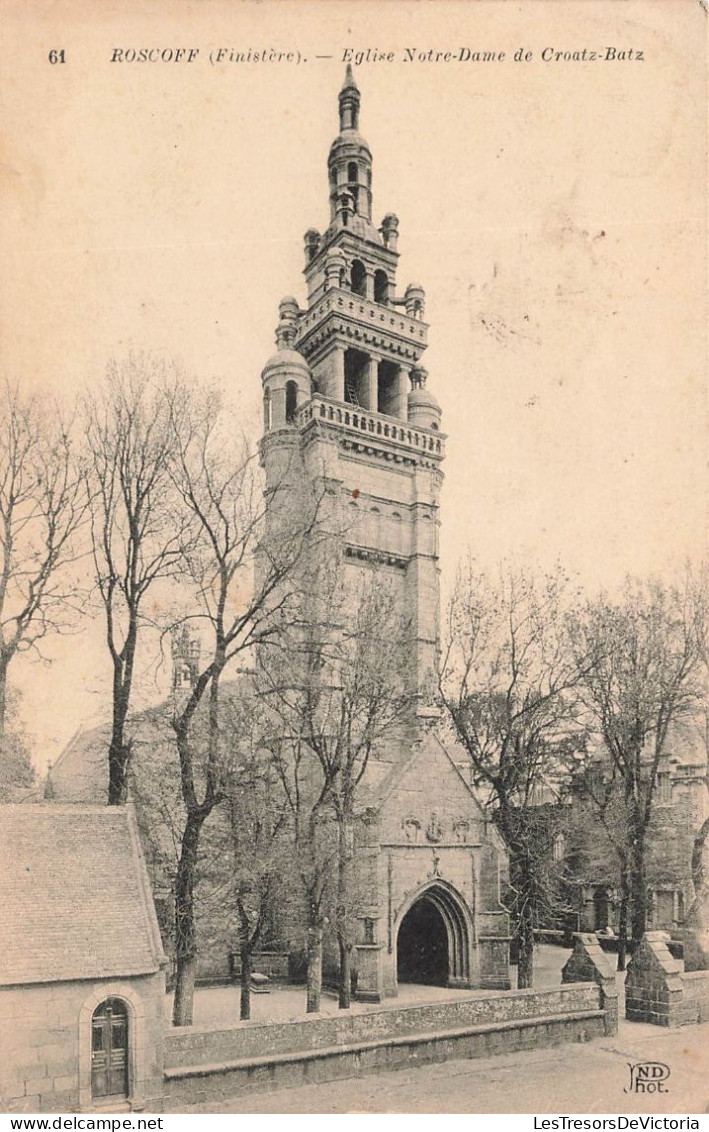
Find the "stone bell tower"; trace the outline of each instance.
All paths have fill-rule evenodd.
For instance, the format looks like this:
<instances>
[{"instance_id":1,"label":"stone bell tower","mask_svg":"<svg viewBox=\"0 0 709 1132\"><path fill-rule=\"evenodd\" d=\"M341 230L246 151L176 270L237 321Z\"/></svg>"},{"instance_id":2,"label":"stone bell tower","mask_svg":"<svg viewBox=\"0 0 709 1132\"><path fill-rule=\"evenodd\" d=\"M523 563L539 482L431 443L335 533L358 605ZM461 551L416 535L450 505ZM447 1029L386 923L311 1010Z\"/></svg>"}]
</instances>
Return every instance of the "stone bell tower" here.
<instances>
[{"instance_id":1,"label":"stone bell tower","mask_svg":"<svg viewBox=\"0 0 709 1132\"><path fill-rule=\"evenodd\" d=\"M360 95L349 66L339 97L339 130L328 155L329 225L322 234L314 228L305 233L306 309L290 296L280 302L275 354L263 369L264 429L261 451L269 491L293 474L318 478L340 505L344 532L344 558L350 565L382 572L393 588L412 627L411 670L425 706L439 653L439 502L445 439L440 430L441 409L427 385L427 370L419 363L427 343L424 290L412 283L397 297L398 218L386 213L378 228L373 223L372 154L359 129Z\"/></svg>"},{"instance_id":2,"label":"stone bell tower","mask_svg":"<svg viewBox=\"0 0 709 1132\"><path fill-rule=\"evenodd\" d=\"M410 283L398 297L398 219L388 212L377 228L373 222L372 153L359 131L360 94L349 67L339 97L339 130L328 155L329 223L323 233L311 228L305 235L306 307L289 296L280 302L276 352L263 370L264 428L261 449L273 532L278 533L282 508L287 522L312 496L325 503L326 531L336 539L347 591L356 592L368 575L392 591L406 621L405 661L416 695L411 717L368 766L359 801L363 809L354 842L358 891L356 939L357 998L375 1001L398 993L400 983L419 982L452 987L509 988L507 914L499 899L507 868L501 839L475 796L465 769L466 753L444 744L436 733L434 699L440 644L439 607L439 509L445 436L440 431L441 411L420 361L427 344L424 289ZM317 576L317 547L304 567L308 578Z\"/></svg>"}]
</instances>

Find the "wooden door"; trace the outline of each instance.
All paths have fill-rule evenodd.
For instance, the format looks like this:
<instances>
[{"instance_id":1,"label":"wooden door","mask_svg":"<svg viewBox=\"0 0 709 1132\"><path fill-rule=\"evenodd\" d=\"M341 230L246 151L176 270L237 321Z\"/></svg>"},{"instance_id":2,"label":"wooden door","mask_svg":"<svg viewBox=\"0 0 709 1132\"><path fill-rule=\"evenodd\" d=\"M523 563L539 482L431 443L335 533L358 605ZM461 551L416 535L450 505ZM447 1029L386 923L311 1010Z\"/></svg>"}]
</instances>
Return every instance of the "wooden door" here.
<instances>
[{"instance_id":1,"label":"wooden door","mask_svg":"<svg viewBox=\"0 0 709 1132\"><path fill-rule=\"evenodd\" d=\"M97 1007L92 1020L92 1096L96 1098L103 1097L128 1096L128 1019L125 1005L120 999L107 999Z\"/></svg>"}]
</instances>

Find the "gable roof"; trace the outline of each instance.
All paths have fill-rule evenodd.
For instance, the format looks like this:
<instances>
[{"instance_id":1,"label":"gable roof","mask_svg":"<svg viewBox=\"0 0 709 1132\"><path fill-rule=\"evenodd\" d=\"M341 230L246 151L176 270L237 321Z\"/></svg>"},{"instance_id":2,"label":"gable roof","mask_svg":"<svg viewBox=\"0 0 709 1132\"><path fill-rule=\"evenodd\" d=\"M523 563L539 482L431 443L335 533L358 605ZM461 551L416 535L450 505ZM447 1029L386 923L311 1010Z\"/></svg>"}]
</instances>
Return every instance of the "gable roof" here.
<instances>
[{"instance_id":1,"label":"gable roof","mask_svg":"<svg viewBox=\"0 0 709 1132\"><path fill-rule=\"evenodd\" d=\"M145 868L140 851L134 813L131 806L5 805L0 806L0 887L4 909L0 924L0 986L156 973L165 960Z\"/></svg>"},{"instance_id":2,"label":"gable roof","mask_svg":"<svg viewBox=\"0 0 709 1132\"><path fill-rule=\"evenodd\" d=\"M423 736L420 742L414 745L408 757L404 761L384 764L368 764L366 779L367 799L369 804L381 807L387 800L420 758L430 758L433 751L442 753L457 779L469 796L474 806L485 820L489 820L473 787L463 774L448 748L440 739L433 730ZM370 775L370 768L375 772Z\"/></svg>"}]
</instances>

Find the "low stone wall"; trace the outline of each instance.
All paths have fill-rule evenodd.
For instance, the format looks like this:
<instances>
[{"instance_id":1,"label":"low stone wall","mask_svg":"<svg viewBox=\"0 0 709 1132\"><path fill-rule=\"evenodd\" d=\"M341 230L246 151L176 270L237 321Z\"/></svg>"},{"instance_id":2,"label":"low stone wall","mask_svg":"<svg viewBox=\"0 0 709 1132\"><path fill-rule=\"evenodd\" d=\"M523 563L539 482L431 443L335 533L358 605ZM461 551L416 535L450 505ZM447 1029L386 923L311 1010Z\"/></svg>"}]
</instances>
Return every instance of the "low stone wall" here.
<instances>
[{"instance_id":1,"label":"low stone wall","mask_svg":"<svg viewBox=\"0 0 709 1132\"><path fill-rule=\"evenodd\" d=\"M387 1006L358 1013L344 1013L328 1016L313 1016L268 1023L252 1022L228 1028L203 1025L168 1029L165 1042L165 1067L216 1062L222 1060L309 1050L478 1024L495 1023L540 1016L599 1009L599 998L595 986L579 985L574 987L506 992L490 996L395 1007Z\"/></svg>"},{"instance_id":2,"label":"low stone wall","mask_svg":"<svg viewBox=\"0 0 709 1132\"><path fill-rule=\"evenodd\" d=\"M293 1086L311 1081L323 1081L451 1058L468 1058L601 1037L606 1031L599 989L595 982L539 991L529 990L405 1007L386 1007L356 1014L296 1019L277 1023L248 1023L229 1029L198 1026L167 1032L165 1084L167 1103L177 1111L180 1104L199 1104L207 1098L227 1097L243 1091Z\"/></svg>"},{"instance_id":3,"label":"low stone wall","mask_svg":"<svg viewBox=\"0 0 709 1132\"><path fill-rule=\"evenodd\" d=\"M646 1022L662 1026L680 1026L709 1020L709 971L685 971L683 961L672 956L669 948L670 938L668 932L654 931L645 934L628 967L625 986L626 1016L629 1020Z\"/></svg>"}]
</instances>

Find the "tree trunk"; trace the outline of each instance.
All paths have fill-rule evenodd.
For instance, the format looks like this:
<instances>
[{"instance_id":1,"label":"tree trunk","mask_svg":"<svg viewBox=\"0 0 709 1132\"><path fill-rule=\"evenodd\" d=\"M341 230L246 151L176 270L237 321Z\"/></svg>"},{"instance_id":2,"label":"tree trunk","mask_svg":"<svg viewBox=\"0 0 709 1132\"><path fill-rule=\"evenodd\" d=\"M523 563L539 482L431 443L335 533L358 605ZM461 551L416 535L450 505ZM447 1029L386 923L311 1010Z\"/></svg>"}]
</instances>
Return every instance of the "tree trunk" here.
<instances>
[{"instance_id":1,"label":"tree trunk","mask_svg":"<svg viewBox=\"0 0 709 1132\"><path fill-rule=\"evenodd\" d=\"M518 989L529 988L533 986L533 964L534 946L533 919L530 908L524 907L520 915L517 927L517 933L519 948L517 980Z\"/></svg>"},{"instance_id":2,"label":"tree trunk","mask_svg":"<svg viewBox=\"0 0 709 1132\"><path fill-rule=\"evenodd\" d=\"M306 1013L316 1013L320 1011L322 977L322 942L323 932L322 925L318 924L309 926L307 944L307 990Z\"/></svg>"},{"instance_id":3,"label":"tree trunk","mask_svg":"<svg viewBox=\"0 0 709 1132\"><path fill-rule=\"evenodd\" d=\"M4 739L6 721L7 705L7 663L0 664L0 740Z\"/></svg>"},{"instance_id":4,"label":"tree trunk","mask_svg":"<svg viewBox=\"0 0 709 1132\"><path fill-rule=\"evenodd\" d=\"M246 1020L250 1019L251 992L251 979L253 966L251 948L247 945L241 947L240 953L241 965L240 994L240 1020Z\"/></svg>"},{"instance_id":5,"label":"tree trunk","mask_svg":"<svg viewBox=\"0 0 709 1132\"><path fill-rule=\"evenodd\" d=\"M518 949L517 985L520 990L533 986L534 931L535 913L540 894L538 887L536 861L529 855L527 830L524 825L516 825L507 816L500 826L509 852L510 884L514 896L510 909L515 939Z\"/></svg>"},{"instance_id":6,"label":"tree trunk","mask_svg":"<svg viewBox=\"0 0 709 1132\"><path fill-rule=\"evenodd\" d=\"M109 777L108 792L108 805L124 805L127 799L129 765L131 753L131 743L126 741L125 733L129 710L135 654L137 645L137 625L136 612L131 611L124 649L119 653L114 653L113 662L113 689L112 728L108 756Z\"/></svg>"},{"instance_id":7,"label":"tree trunk","mask_svg":"<svg viewBox=\"0 0 709 1132\"><path fill-rule=\"evenodd\" d=\"M628 930L628 918L630 898L630 893L627 863L624 860L621 864L621 895L619 911L618 944L617 971L625 971L627 956Z\"/></svg>"},{"instance_id":8,"label":"tree trunk","mask_svg":"<svg viewBox=\"0 0 709 1132\"><path fill-rule=\"evenodd\" d=\"M338 933L338 940L340 960L339 988L338 1003L339 1009L349 1009L351 1005L351 993L352 971L351 956L352 958L352 946L343 938L342 934Z\"/></svg>"},{"instance_id":9,"label":"tree trunk","mask_svg":"<svg viewBox=\"0 0 709 1132\"><path fill-rule=\"evenodd\" d=\"M646 930L647 924L648 899L645 866L645 848L644 837L637 837L633 849L633 854L631 864L631 898L632 904L631 915L632 935L633 941L639 942Z\"/></svg>"},{"instance_id":10,"label":"tree trunk","mask_svg":"<svg viewBox=\"0 0 709 1132\"><path fill-rule=\"evenodd\" d=\"M174 1026L188 1026L193 1024L193 1004L197 964L196 954L191 957L178 958L172 1020Z\"/></svg>"},{"instance_id":11,"label":"tree trunk","mask_svg":"<svg viewBox=\"0 0 709 1132\"><path fill-rule=\"evenodd\" d=\"M351 966L352 944L350 937L350 907L351 895L350 872L350 846L348 840L348 827L347 818L339 821L338 838L338 856L337 935L340 961L339 968L339 984L338 1005L339 1009L349 1009L351 1005Z\"/></svg>"},{"instance_id":12,"label":"tree trunk","mask_svg":"<svg viewBox=\"0 0 709 1132\"><path fill-rule=\"evenodd\" d=\"M173 1015L173 1026L191 1025L193 1020L193 1003L197 955L195 921L194 895L199 838L206 815L200 811L188 813L182 839L181 850L176 879L175 904L176 982Z\"/></svg>"},{"instance_id":13,"label":"tree trunk","mask_svg":"<svg viewBox=\"0 0 709 1132\"><path fill-rule=\"evenodd\" d=\"M113 737L110 744L108 754L109 779L108 792L108 805L124 805L127 799L127 777L130 754L130 744L123 743L122 738Z\"/></svg>"}]
</instances>

